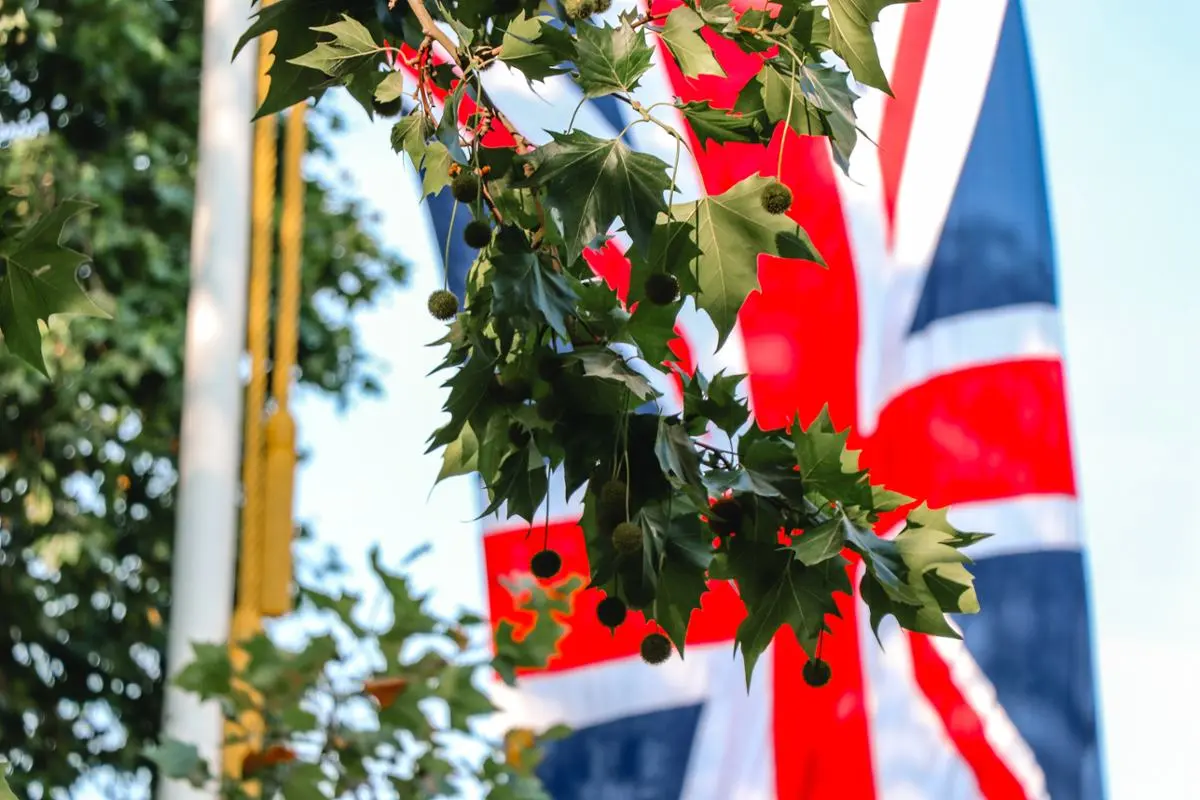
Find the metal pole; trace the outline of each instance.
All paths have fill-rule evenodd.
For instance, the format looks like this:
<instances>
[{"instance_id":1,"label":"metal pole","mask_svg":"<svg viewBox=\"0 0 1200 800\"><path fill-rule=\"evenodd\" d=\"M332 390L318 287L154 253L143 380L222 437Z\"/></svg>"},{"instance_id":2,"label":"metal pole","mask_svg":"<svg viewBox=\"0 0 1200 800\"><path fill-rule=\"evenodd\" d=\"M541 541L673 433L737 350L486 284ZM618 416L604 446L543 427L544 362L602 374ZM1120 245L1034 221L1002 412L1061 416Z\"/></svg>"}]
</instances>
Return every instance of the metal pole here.
<instances>
[{"instance_id":1,"label":"metal pole","mask_svg":"<svg viewBox=\"0 0 1200 800\"><path fill-rule=\"evenodd\" d=\"M246 299L250 217L251 141L255 67L254 48L230 61L237 40L248 25L248 7L244 0L205 0L197 181L191 245L191 278L185 344L183 410L180 443L178 506L167 661L168 675L173 675L192 659L192 642L225 643L229 638L233 597L243 386L239 369L245 340ZM168 687L164 718L164 736L195 744L207 758L213 775L220 775L223 723L219 709ZM215 797L214 791L197 790L179 782L161 782L158 800L198 800Z\"/></svg>"}]
</instances>

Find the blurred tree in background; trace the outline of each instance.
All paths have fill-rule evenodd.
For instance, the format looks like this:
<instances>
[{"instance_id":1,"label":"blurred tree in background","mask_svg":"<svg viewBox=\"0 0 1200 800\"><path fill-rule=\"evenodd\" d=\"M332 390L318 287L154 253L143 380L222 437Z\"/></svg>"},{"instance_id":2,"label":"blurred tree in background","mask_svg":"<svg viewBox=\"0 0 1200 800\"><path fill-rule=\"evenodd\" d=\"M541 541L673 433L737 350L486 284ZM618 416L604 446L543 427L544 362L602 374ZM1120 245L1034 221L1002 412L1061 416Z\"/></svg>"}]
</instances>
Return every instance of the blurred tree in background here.
<instances>
[{"instance_id":1,"label":"blurred tree in background","mask_svg":"<svg viewBox=\"0 0 1200 800\"><path fill-rule=\"evenodd\" d=\"M117 771L113 797L137 768L143 744L154 739L159 728L174 516L173 497L198 112L202 0L5 0L0 7L0 183L29 192L19 211L31 216L68 197L89 200L97 207L73 220L65 244L90 255L92 268L85 285L113 319L77 319L53 327L46 341L51 381L6 354L0 354L0 756L14 763L13 788L32 799L74 783L80 773L101 765ZM369 215L360 204L311 182L307 193L300 363L303 383L342 401L379 390L353 326L352 313L404 278L403 266L365 226ZM330 152L319 131L335 131L340 121L325 113L315 115L311 152L318 159Z\"/></svg>"}]
</instances>

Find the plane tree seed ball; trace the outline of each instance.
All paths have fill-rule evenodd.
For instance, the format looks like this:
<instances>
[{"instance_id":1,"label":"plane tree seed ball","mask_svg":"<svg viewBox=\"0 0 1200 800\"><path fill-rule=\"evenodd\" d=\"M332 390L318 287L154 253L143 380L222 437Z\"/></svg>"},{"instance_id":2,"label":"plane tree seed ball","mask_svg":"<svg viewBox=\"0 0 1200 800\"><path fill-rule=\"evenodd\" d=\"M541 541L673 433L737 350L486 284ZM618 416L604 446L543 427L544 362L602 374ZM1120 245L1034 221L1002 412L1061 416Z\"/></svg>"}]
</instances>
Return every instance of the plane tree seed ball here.
<instances>
[{"instance_id":1,"label":"plane tree seed ball","mask_svg":"<svg viewBox=\"0 0 1200 800\"><path fill-rule=\"evenodd\" d=\"M777 181L772 181L761 191L761 199L762 207L769 213L775 215L786 213L791 207L793 199L792 191L785 185Z\"/></svg>"},{"instance_id":2,"label":"plane tree seed ball","mask_svg":"<svg viewBox=\"0 0 1200 800\"><path fill-rule=\"evenodd\" d=\"M672 651L672 647L668 638L663 634L655 632L647 635L643 640L640 647L641 656L646 663L653 665L661 664L668 660Z\"/></svg>"},{"instance_id":3,"label":"plane tree seed ball","mask_svg":"<svg viewBox=\"0 0 1200 800\"><path fill-rule=\"evenodd\" d=\"M652 273L645 281L644 288L646 296L652 303L662 306L668 305L678 299L680 288L678 278L668 273Z\"/></svg>"},{"instance_id":4,"label":"plane tree seed ball","mask_svg":"<svg viewBox=\"0 0 1200 800\"><path fill-rule=\"evenodd\" d=\"M542 580L553 578L561 570L562 562L560 555L554 550L547 549L534 554L529 565L534 576Z\"/></svg>"},{"instance_id":5,"label":"plane tree seed ball","mask_svg":"<svg viewBox=\"0 0 1200 800\"><path fill-rule=\"evenodd\" d=\"M713 504L708 515L709 519L708 524L711 531L718 536L726 536L737 531L742 522L743 514L741 506L736 499L727 498L718 501Z\"/></svg>"},{"instance_id":6,"label":"plane tree seed ball","mask_svg":"<svg viewBox=\"0 0 1200 800\"><path fill-rule=\"evenodd\" d=\"M481 220L473 220L465 226L463 233L463 238L466 244L474 249L481 249L487 246L492 240L492 229L487 223Z\"/></svg>"},{"instance_id":7,"label":"plane tree seed ball","mask_svg":"<svg viewBox=\"0 0 1200 800\"><path fill-rule=\"evenodd\" d=\"M627 605L617 596L607 596L597 605L597 617L601 624L609 628L619 627L625 620L627 615Z\"/></svg>"},{"instance_id":8,"label":"plane tree seed ball","mask_svg":"<svg viewBox=\"0 0 1200 800\"><path fill-rule=\"evenodd\" d=\"M614 529L612 538L614 549L621 555L633 555L640 551L643 545L643 533L641 527L635 523L629 522L623 522Z\"/></svg>"},{"instance_id":9,"label":"plane tree seed ball","mask_svg":"<svg viewBox=\"0 0 1200 800\"><path fill-rule=\"evenodd\" d=\"M832 672L831 667L828 662L821 659L813 659L806 662L802 670L802 674L803 678L807 684L815 688L821 687L827 684L831 678Z\"/></svg>"},{"instance_id":10,"label":"plane tree seed ball","mask_svg":"<svg viewBox=\"0 0 1200 800\"><path fill-rule=\"evenodd\" d=\"M455 199L463 203L473 203L478 199L480 191L480 183L478 178L472 171L460 170L453 177L450 182L451 192Z\"/></svg>"},{"instance_id":11,"label":"plane tree seed ball","mask_svg":"<svg viewBox=\"0 0 1200 800\"><path fill-rule=\"evenodd\" d=\"M448 321L456 315L458 310L458 299L452 292L444 289L432 292L428 301L428 309L432 316L441 321Z\"/></svg>"},{"instance_id":12,"label":"plane tree seed ball","mask_svg":"<svg viewBox=\"0 0 1200 800\"><path fill-rule=\"evenodd\" d=\"M614 523L622 521L626 518L627 485L622 481L614 479L607 482L601 488L598 499L598 512L600 520Z\"/></svg>"}]
</instances>

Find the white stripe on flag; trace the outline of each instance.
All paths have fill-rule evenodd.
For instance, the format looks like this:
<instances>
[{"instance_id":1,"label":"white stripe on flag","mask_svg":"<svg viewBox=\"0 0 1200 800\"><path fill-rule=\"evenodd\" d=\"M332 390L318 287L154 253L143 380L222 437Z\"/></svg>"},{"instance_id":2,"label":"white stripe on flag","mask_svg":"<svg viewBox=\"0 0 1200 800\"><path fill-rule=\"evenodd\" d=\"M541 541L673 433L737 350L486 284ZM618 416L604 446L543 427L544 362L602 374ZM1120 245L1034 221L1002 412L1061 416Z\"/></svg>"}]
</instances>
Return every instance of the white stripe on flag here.
<instances>
[{"instance_id":1,"label":"white stripe on flag","mask_svg":"<svg viewBox=\"0 0 1200 800\"><path fill-rule=\"evenodd\" d=\"M523 678L516 690L497 682L490 693L506 725L542 728L561 723L579 729L637 715L703 703L680 800L710 800L716 798L735 800L771 800L774 796L774 747L772 741L772 650L764 652L749 692L745 685L741 660L733 657L731 643L688 647L685 659L673 658L662 666L650 667L636 657L605 662L568 671L533 675Z\"/></svg>"}]
</instances>

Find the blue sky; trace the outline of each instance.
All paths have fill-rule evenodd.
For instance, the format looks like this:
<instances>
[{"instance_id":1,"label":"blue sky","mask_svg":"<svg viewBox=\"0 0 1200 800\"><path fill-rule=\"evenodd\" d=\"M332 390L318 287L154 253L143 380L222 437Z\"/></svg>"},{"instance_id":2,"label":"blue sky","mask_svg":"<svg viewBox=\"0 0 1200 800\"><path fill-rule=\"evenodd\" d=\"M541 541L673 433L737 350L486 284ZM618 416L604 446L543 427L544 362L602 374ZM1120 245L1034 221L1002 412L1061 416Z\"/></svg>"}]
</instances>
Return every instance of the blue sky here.
<instances>
[{"instance_id":1,"label":"blue sky","mask_svg":"<svg viewBox=\"0 0 1200 800\"><path fill-rule=\"evenodd\" d=\"M1115 0L1027 0L1057 238L1070 405L1092 587L1109 797L1183 798L1194 795L1191 758L1200 747L1200 631L1194 585L1200 545L1188 506L1200 465L1200 427L1194 410L1200 387L1195 350L1200 344L1200 260L1194 254L1194 230L1200 223L1200 163L1189 150L1200 137L1200 116L1191 79L1200 62L1193 45L1200 25L1200 5L1153 0L1133 5ZM369 126L360 112L350 112L352 126L338 145L340 163L353 177L353 189L384 211L380 231L413 264L410 284L360 319L366 346L389 365L386 400L361 403L342 416L324 402L301 402L301 440L316 452L300 479L300 512L354 564L361 563L370 544L378 541L392 560L423 541L434 542L433 553L417 565L417 577L443 609L484 607L474 494L465 480L448 481L430 494L440 459L421 455L428 432L437 424L442 400L437 380L424 378L441 354L423 345L440 337L442 328L423 309L428 292L441 286L428 225L409 190L413 177L387 147L388 125Z\"/></svg>"}]
</instances>

